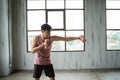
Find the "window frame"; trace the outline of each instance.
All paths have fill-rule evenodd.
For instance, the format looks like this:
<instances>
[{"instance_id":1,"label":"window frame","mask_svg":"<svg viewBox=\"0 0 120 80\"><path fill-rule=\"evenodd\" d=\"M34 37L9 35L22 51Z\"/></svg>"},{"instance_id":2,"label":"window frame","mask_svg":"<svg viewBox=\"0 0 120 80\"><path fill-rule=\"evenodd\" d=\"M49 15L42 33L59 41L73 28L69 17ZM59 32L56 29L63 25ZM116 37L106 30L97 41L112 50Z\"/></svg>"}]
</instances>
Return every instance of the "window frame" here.
<instances>
[{"instance_id":1,"label":"window frame","mask_svg":"<svg viewBox=\"0 0 120 80\"><path fill-rule=\"evenodd\" d=\"M47 9L47 5L46 4L47 4L47 0L45 0L45 5L45 9L28 9L27 6L27 1L29 0L26 0L26 43L27 47L26 45L27 52L32 52L30 51L29 51L28 46L29 48L28 43L28 32L33 32L40 31L42 30L28 30L28 15L27 17L28 11L38 11L45 10L45 21L47 24L48 20L48 14L47 16L49 10L50 11L63 11L64 15L63 13L64 18L63 16L64 19L63 24L63 29L52 29L52 31L61 31L62 30L63 31L64 29L65 33L65 38L66 36L66 31L83 31L83 35L85 36L85 0L83 0L83 8L66 8L66 0L64 0L64 9ZM75 29L77 30L73 29L67 30L66 27L66 10L82 10L83 12L83 29ZM66 41L65 43L65 50L63 51L50 51L53 52L84 52L85 50L85 42L83 45L83 47L84 45L83 50L76 50L70 51L66 49Z\"/></svg>"},{"instance_id":2,"label":"window frame","mask_svg":"<svg viewBox=\"0 0 120 80\"><path fill-rule=\"evenodd\" d=\"M106 18L105 16L106 22L105 21L106 27L105 25L106 30L105 28L106 34L106 41L105 39L106 45L106 51L120 51L120 49L108 49L107 46L107 31L120 31L120 29L107 29L107 11L111 11L118 10L120 11L120 8L107 8L107 0L106 0L105 5L105 14Z\"/></svg>"}]
</instances>

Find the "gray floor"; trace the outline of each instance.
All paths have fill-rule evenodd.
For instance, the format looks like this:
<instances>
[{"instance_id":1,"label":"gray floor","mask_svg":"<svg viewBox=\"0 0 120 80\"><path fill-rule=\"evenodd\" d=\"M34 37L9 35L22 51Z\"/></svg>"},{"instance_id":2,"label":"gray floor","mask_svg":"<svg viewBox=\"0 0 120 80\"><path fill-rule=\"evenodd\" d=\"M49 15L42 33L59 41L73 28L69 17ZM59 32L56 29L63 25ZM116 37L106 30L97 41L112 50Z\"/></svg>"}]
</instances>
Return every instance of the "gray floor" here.
<instances>
[{"instance_id":1,"label":"gray floor","mask_svg":"<svg viewBox=\"0 0 120 80\"><path fill-rule=\"evenodd\" d=\"M56 80L120 80L120 69L114 70L108 70L104 69L106 70L69 70L59 71L55 71L56 75ZM32 71L17 71L13 73L12 74L6 77L0 77L0 80L34 80L32 77ZM43 71L43 73L41 79L42 80L49 80L45 75Z\"/></svg>"}]
</instances>

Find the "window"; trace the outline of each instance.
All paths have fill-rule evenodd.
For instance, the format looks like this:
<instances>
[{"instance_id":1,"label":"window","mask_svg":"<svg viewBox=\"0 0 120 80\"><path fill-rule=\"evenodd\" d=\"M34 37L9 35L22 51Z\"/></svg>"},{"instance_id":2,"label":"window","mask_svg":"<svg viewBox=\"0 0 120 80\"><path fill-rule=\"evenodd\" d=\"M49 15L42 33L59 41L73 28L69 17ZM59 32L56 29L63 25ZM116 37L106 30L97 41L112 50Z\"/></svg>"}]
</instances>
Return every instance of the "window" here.
<instances>
[{"instance_id":1,"label":"window","mask_svg":"<svg viewBox=\"0 0 120 80\"><path fill-rule=\"evenodd\" d=\"M56 35L65 37L68 36L77 36L84 35L84 13L83 0L27 0L27 47L28 45L27 50L30 51L31 51L31 47L32 41L34 36L37 35L41 34L40 28L42 24L47 23L51 25L52 26L52 30L51 35ZM74 40L74 41L65 42L63 41L59 41L53 42L52 49L52 51L84 51L84 43L78 40Z\"/></svg>"},{"instance_id":2,"label":"window","mask_svg":"<svg viewBox=\"0 0 120 80\"><path fill-rule=\"evenodd\" d=\"M120 21L119 23L120 19L120 0L106 0L106 22L107 26L106 27L107 41L107 50L120 50Z\"/></svg>"}]
</instances>

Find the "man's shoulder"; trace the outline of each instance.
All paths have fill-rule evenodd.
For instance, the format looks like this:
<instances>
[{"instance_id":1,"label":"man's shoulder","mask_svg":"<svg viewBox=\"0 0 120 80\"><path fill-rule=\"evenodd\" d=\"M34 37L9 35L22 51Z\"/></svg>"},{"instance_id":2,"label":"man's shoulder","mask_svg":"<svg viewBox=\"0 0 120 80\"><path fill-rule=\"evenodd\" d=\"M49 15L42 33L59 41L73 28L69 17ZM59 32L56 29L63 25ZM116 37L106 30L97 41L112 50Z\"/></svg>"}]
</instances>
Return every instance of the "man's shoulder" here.
<instances>
[{"instance_id":1,"label":"man's shoulder","mask_svg":"<svg viewBox=\"0 0 120 80\"><path fill-rule=\"evenodd\" d=\"M36 40L37 40L41 37L40 33L39 35L35 35L34 38Z\"/></svg>"},{"instance_id":2,"label":"man's shoulder","mask_svg":"<svg viewBox=\"0 0 120 80\"><path fill-rule=\"evenodd\" d=\"M36 38L41 37L41 34L39 34L37 35L33 36Z\"/></svg>"},{"instance_id":3,"label":"man's shoulder","mask_svg":"<svg viewBox=\"0 0 120 80\"><path fill-rule=\"evenodd\" d=\"M41 36L41 34L37 34L37 35L34 36L37 37Z\"/></svg>"}]
</instances>

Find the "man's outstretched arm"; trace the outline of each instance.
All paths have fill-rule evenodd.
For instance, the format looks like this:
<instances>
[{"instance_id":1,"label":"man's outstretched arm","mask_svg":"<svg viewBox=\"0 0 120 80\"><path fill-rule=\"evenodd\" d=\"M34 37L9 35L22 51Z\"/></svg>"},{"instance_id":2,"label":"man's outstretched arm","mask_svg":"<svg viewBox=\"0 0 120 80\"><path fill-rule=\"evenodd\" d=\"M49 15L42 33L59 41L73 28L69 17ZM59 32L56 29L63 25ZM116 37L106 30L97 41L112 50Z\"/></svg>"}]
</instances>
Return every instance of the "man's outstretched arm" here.
<instances>
[{"instance_id":1,"label":"man's outstretched arm","mask_svg":"<svg viewBox=\"0 0 120 80\"><path fill-rule=\"evenodd\" d=\"M75 37L64 37L56 36L52 36L51 39L53 41L68 41L77 40L81 40L82 42L86 42L86 40L82 34L81 36Z\"/></svg>"}]
</instances>

